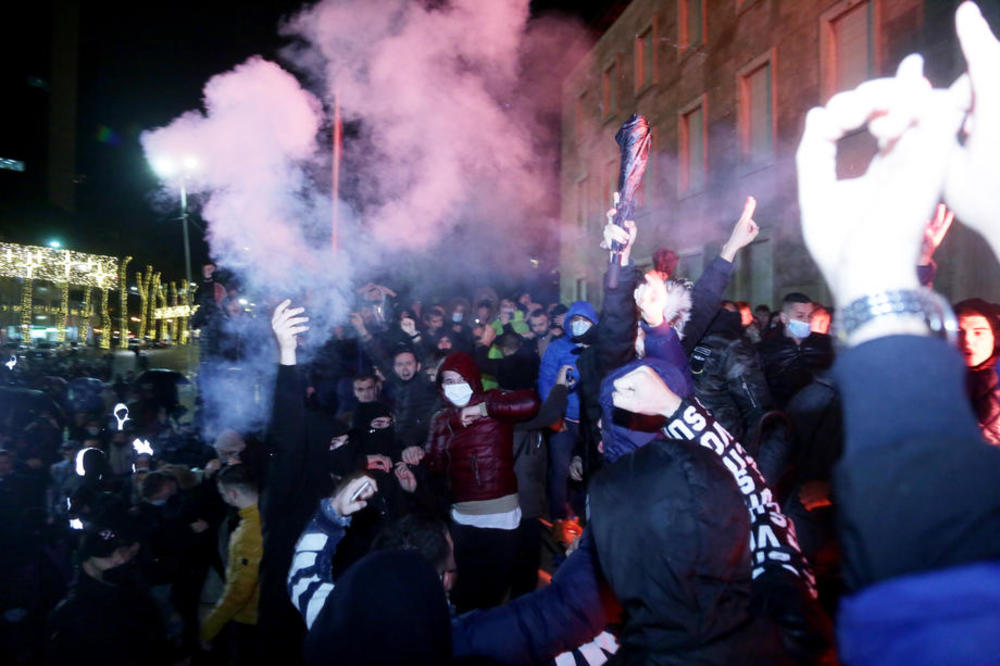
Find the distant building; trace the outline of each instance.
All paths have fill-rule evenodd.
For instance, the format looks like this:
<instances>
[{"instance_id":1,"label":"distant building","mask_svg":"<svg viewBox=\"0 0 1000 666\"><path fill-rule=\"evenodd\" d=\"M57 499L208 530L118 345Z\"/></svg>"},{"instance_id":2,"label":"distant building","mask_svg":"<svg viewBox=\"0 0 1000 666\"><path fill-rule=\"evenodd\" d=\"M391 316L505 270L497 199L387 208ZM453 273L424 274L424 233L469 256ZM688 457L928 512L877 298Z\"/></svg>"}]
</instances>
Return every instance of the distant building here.
<instances>
[{"instance_id":1,"label":"distant building","mask_svg":"<svg viewBox=\"0 0 1000 666\"><path fill-rule=\"evenodd\" d=\"M560 288L563 301L583 298L598 300L608 254L596 248L616 184L620 158L613 134L634 111L647 117L653 132L652 152L636 217L640 229L634 259L649 266L654 249L668 246L680 256L678 275L696 279L727 237L748 194L759 199L755 218L763 229L758 239L739 256L729 297L774 306L787 291L802 291L828 304L829 292L802 244L793 159L807 110L869 78L893 73L903 56L913 52L929 53L929 73L935 85L947 85L963 66L954 41L952 15L959 2L910 0L634 0L563 82ZM954 301L973 294L1000 301L1000 270L983 244L966 229L954 228L936 258L941 267L935 286ZM864 130L842 140L838 169L844 175L861 173L874 153L874 140Z\"/></svg>"}]
</instances>

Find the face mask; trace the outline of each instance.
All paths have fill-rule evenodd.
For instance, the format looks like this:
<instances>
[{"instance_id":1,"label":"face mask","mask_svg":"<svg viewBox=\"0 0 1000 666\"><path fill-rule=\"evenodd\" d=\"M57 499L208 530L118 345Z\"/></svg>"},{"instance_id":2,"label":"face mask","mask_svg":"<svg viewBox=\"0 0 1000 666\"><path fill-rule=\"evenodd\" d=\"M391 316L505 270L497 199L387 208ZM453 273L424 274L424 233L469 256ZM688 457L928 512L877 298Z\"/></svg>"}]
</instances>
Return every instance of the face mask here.
<instances>
[{"instance_id":1,"label":"face mask","mask_svg":"<svg viewBox=\"0 0 1000 666\"><path fill-rule=\"evenodd\" d=\"M467 383L459 384L445 384L443 387L445 397L457 407L465 407L471 399L473 392L471 386Z\"/></svg>"},{"instance_id":2,"label":"face mask","mask_svg":"<svg viewBox=\"0 0 1000 666\"><path fill-rule=\"evenodd\" d=\"M571 323L571 330L573 337L578 337L584 335L592 326L591 322L584 320L579 320Z\"/></svg>"},{"instance_id":3,"label":"face mask","mask_svg":"<svg viewBox=\"0 0 1000 666\"><path fill-rule=\"evenodd\" d=\"M453 323L459 323L463 322L464 314L460 312L454 312L452 315L451 320L452 318Z\"/></svg>"},{"instance_id":4,"label":"face mask","mask_svg":"<svg viewBox=\"0 0 1000 666\"><path fill-rule=\"evenodd\" d=\"M787 326L788 331L793 337L801 339L807 338L811 332L811 327L809 323L796 320L790 320Z\"/></svg>"}]
</instances>

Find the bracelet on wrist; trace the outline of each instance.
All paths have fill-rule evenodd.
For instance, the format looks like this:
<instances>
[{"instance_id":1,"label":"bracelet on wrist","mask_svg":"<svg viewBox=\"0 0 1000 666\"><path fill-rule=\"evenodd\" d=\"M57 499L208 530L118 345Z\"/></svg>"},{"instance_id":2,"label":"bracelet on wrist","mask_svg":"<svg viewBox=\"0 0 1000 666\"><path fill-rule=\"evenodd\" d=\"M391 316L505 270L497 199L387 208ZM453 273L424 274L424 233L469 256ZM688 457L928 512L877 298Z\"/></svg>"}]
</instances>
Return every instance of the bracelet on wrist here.
<instances>
[{"instance_id":1,"label":"bracelet on wrist","mask_svg":"<svg viewBox=\"0 0 1000 666\"><path fill-rule=\"evenodd\" d=\"M835 336L841 343L850 346L878 337L900 334L907 335L929 335L945 339L954 345L957 341L958 324L955 316L946 300L938 294L927 288L889 290L863 296L856 299L838 311L834 323Z\"/></svg>"}]
</instances>

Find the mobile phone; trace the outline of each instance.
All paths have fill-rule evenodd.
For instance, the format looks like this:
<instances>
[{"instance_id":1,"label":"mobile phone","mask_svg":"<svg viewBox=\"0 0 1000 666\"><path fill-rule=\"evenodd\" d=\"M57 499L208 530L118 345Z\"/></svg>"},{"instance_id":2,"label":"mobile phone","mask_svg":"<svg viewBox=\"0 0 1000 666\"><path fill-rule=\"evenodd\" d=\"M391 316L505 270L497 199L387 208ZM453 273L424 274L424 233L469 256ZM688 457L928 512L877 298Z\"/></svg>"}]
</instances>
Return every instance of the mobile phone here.
<instances>
[{"instance_id":1,"label":"mobile phone","mask_svg":"<svg viewBox=\"0 0 1000 666\"><path fill-rule=\"evenodd\" d=\"M350 499L352 502L357 500L366 490L371 488L371 480L366 480L352 495Z\"/></svg>"}]
</instances>

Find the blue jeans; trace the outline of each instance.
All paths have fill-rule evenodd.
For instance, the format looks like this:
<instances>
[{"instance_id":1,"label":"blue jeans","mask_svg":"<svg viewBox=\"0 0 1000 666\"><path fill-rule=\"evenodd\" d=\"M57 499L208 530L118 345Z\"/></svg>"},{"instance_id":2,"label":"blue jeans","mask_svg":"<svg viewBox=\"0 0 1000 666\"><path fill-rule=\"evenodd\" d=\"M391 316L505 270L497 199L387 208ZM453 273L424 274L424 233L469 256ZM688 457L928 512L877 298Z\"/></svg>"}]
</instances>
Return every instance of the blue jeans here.
<instances>
[{"instance_id":1,"label":"blue jeans","mask_svg":"<svg viewBox=\"0 0 1000 666\"><path fill-rule=\"evenodd\" d=\"M570 515L568 490L569 466L579 438L579 424L564 420L564 430L550 434L548 451L549 455L548 482L549 511L551 520L564 519Z\"/></svg>"}]
</instances>

